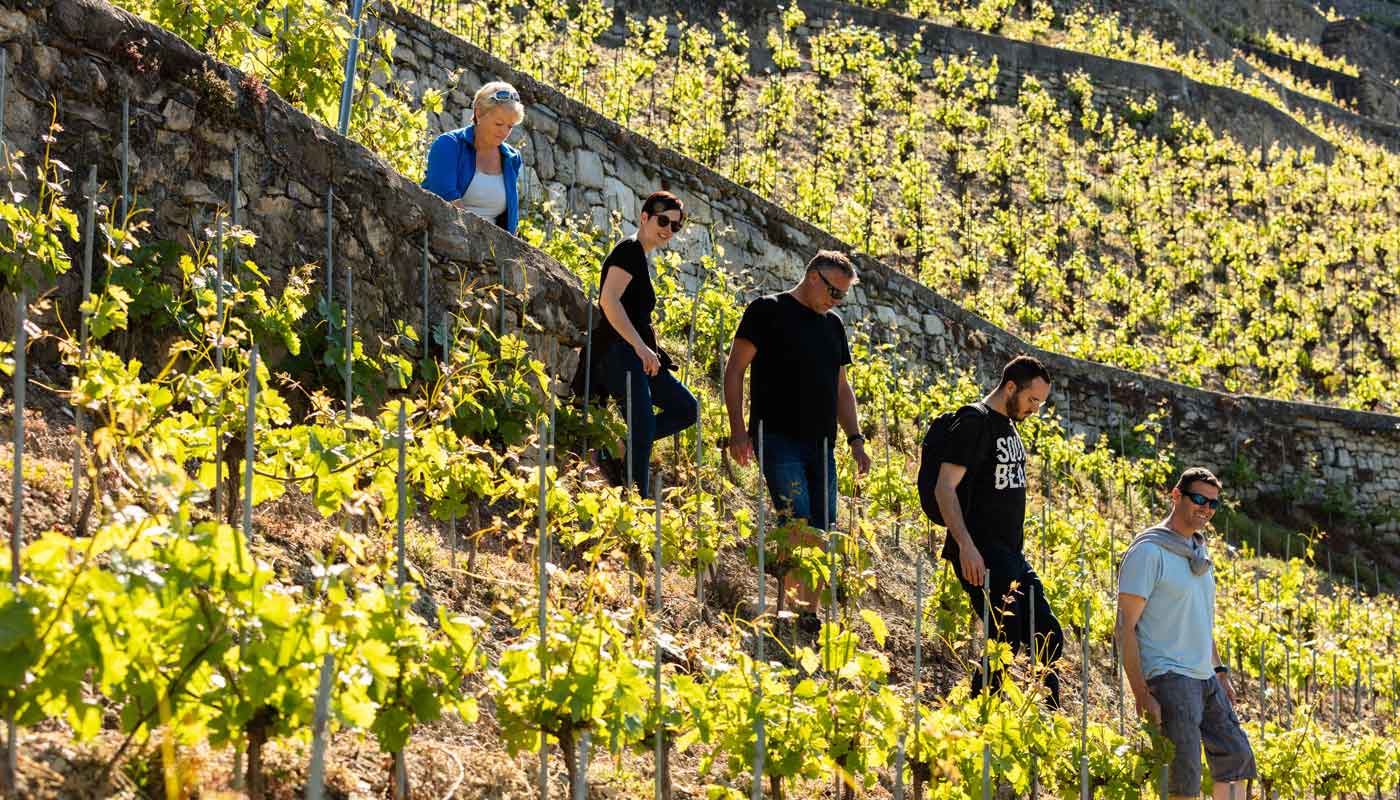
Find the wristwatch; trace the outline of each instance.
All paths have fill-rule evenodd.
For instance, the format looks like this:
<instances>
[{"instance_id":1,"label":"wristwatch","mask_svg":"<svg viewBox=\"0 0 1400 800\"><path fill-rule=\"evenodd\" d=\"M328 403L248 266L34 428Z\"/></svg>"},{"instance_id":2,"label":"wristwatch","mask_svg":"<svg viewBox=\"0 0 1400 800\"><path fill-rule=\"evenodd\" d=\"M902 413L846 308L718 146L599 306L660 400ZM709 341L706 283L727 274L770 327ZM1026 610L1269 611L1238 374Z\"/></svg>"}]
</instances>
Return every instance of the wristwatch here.
<instances>
[{"instance_id":1,"label":"wristwatch","mask_svg":"<svg viewBox=\"0 0 1400 800\"><path fill-rule=\"evenodd\" d=\"M1217 674L1228 674L1230 671L1229 666L1221 664L1223 665L1216 665L1214 668L1214 672Z\"/></svg>"},{"instance_id":2,"label":"wristwatch","mask_svg":"<svg viewBox=\"0 0 1400 800\"><path fill-rule=\"evenodd\" d=\"M855 434L849 435L847 440L849 446L853 446L858 442L863 442L867 440L863 433L857 433Z\"/></svg>"}]
</instances>

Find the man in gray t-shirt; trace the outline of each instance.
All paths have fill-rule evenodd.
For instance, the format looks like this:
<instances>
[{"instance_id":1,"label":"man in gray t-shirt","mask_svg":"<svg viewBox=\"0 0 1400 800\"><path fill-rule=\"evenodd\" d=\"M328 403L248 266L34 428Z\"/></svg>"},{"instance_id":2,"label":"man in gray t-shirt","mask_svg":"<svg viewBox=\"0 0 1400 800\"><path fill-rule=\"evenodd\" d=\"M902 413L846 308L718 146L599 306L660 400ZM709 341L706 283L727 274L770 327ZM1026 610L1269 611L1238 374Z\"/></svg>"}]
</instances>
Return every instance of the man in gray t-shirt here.
<instances>
[{"instance_id":1,"label":"man in gray t-shirt","mask_svg":"<svg viewBox=\"0 0 1400 800\"><path fill-rule=\"evenodd\" d=\"M1202 746L1211 769L1215 800L1230 800L1244 797L1240 782L1257 777L1253 752L1233 707L1236 696L1214 641L1215 575L1201 530L1208 524L1220 502L1221 481L1205 468L1194 467L1185 471L1171 492L1172 510L1165 520L1136 537L1122 559L1119 576L1117 637L1125 671L1140 714L1150 717L1173 743L1176 752L1169 770L1169 794L1174 799L1199 797L1202 777Z\"/></svg>"}]
</instances>

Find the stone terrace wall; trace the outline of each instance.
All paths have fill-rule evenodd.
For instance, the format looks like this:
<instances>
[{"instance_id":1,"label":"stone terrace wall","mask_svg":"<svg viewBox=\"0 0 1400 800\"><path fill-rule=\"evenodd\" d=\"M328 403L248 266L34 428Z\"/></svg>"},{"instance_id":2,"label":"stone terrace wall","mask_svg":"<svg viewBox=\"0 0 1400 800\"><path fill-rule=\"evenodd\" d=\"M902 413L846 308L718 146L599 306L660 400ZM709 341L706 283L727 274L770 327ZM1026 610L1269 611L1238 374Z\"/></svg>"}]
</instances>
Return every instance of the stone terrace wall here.
<instances>
[{"instance_id":1,"label":"stone terrace wall","mask_svg":"<svg viewBox=\"0 0 1400 800\"><path fill-rule=\"evenodd\" d=\"M1400 120L1400 92L1379 77L1363 73L1358 77L1275 53L1256 46L1240 43L1238 48L1273 68L1286 71L1315 86L1329 88L1333 96L1357 109L1361 115L1390 124Z\"/></svg>"},{"instance_id":2,"label":"stone terrace wall","mask_svg":"<svg viewBox=\"0 0 1400 800\"><path fill-rule=\"evenodd\" d=\"M243 255L256 261L279 292L291 268L325 259L325 189L335 186L335 267L343 297L345 270L354 270L354 317L370 352L377 335L390 335L395 319L421 321L421 237L428 231L432 319L435 325L444 308L476 317L489 294L467 288L497 283L502 271L514 292L528 288L527 309L546 329L531 341L542 358L563 371L571 361L570 346L580 341L586 311L577 280L553 260L476 217L460 212L396 173L372 153L310 119L271 93L263 103L238 86L242 75L196 51L179 38L98 0L48 0L32 4L25 13L0 7L0 45L8 50L11 68L4 130L9 145L30 154L43 152L39 137L47 132L50 98L55 97L62 130L54 154L69 166L70 207L83 208L79 187L93 162L105 187L119 187L121 96L130 92L131 188L151 227L145 239L187 241L194 219L212 220L216 208L229 202L234 147L240 151L239 221L258 235L257 245ZM207 67L226 88L232 87L236 105L223 102L191 78ZM67 319L73 320L80 291L76 267L66 278L59 297ZM509 325L518 326L518 301L512 301ZM102 201L110 204L114 192L104 188Z\"/></svg>"},{"instance_id":3,"label":"stone terrace wall","mask_svg":"<svg viewBox=\"0 0 1400 800\"><path fill-rule=\"evenodd\" d=\"M1164 403L1170 412L1169 431L1184 459L1224 469L1237 454L1265 473L1255 487L1233 487L1246 492L1279 491L1296 481L1319 494L1323 483L1348 485L1364 508L1400 505L1400 418L1202 391L1118 369L1038 351L914 281L865 256L856 255L863 279L842 311L850 323L880 340L896 341L911 362L974 368L984 378L996 374L1009 355L1028 350L1044 358L1058 377L1054 394L1058 410L1071 427L1091 437L1117 433L1120 421L1131 426ZM485 80L504 79L519 87L529 108L526 123L514 132L527 164L525 180L535 193L547 192L570 211L604 222L613 210L635 220L638 198L657 188L669 188L684 198L693 220L676 244L692 287L697 279L695 262L710 246L706 223L711 223L732 267L753 284L744 297L788 287L800 276L801 266L817 248L853 248L704 167L627 130L473 46L408 13L386 11L382 23L394 27L399 41L398 77L421 91L432 86L446 92L448 106L436 121L440 130L456 126L472 91Z\"/></svg>"}]
</instances>

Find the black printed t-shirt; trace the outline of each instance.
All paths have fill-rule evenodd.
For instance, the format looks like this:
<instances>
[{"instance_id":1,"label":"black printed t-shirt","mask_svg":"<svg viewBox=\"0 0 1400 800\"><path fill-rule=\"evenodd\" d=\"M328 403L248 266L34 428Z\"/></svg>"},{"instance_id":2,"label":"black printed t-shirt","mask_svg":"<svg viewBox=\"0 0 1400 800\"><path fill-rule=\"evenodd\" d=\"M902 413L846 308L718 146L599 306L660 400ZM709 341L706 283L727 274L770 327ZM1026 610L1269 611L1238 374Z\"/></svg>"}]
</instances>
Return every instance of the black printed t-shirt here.
<instances>
[{"instance_id":1,"label":"black printed t-shirt","mask_svg":"<svg viewBox=\"0 0 1400 800\"><path fill-rule=\"evenodd\" d=\"M749 432L756 435L761 420L765 431L803 440L834 440L836 432L837 387L840 368L852 363L843 320L834 312L819 313L805 306L787 292L756 298L746 308L735 335L735 339L745 339L755 346L756 354L751 365Z\"/></svg>"},{"instance_id":2,"label":"black printed t-shirt","mask_svg":"<svg viewBox=\"0 0 1400 800\"><path fill-rule=\"evenodd\" d=\"M599 296L610 271L617 268L632 276L620 297L620 303L628 319L646 344L660 355L664 367L671 368L670 360L660 351L651 319L657 300L645 251L635 238L629 237L620 241L604 260L600 275ZM600 323L595 329L594 352L596 357L602 358L614 343L625 340L613 327L599 308Z\"/></svg>"},{"instance_id":3,"label":"black printed t-shirt","mask_svg":"<svg viewBox=\"0 0 1400 800\"><path fill-rule=\"evenodd\" d=\"M949 427L945 462L968 468L957 491L969 535L989 568L996 574L1017 578L1028 568L1023 555L1025 510L1027 495L1024 447L1013 423L1007 416L989 408L987 414L967 413L960 415ZM941 556L957 564L960 550L953 536L948 534Z\"/></svg>"}]
</instances>

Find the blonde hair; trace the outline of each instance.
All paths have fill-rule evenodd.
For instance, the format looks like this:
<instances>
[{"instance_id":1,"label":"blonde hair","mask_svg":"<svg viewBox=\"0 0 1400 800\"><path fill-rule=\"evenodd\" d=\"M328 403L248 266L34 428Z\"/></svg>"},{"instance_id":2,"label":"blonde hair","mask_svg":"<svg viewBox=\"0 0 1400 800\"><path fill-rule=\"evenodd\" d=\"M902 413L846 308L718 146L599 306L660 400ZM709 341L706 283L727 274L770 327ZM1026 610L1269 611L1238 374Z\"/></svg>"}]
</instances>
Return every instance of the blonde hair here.
<instances>
[{"instance_id":1,"label":"blonde hair","mask_svg":"<svg viewBox=\"0 0 1400 800\"><path fill-rule=\"evenodd\" d=\"M502 81L493 81L484 85L475 93L472 103L474 121L484 115L499 107L506 107L511 109L515 117L514 125L518 125L524 120L525 110L522 102L518 99L497 99L496 94L504 92L512 93L518 98L518 92L510 83Z\"/></svg>"}]
</instances>

